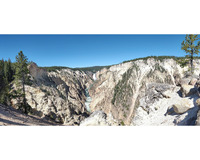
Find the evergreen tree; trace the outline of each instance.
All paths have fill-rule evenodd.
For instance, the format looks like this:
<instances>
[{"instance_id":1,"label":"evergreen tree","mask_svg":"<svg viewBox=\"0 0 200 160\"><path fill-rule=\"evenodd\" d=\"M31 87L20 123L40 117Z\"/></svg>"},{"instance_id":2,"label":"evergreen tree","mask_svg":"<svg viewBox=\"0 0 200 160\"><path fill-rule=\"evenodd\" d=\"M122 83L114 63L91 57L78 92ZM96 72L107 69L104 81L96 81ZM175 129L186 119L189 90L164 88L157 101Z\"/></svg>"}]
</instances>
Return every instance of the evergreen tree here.
<instances>
[{"instance_id":1,"label":"evergreen tree","mask_svg":"<svg viewBox=\"0 0 200 160\"><path fill-rule=\"evenodd\" d=\"M14 72L12 68L12 64L10 60L6 61L2 60L0 62L0 103L7 105L10 105L11 94L10 93L10 83L13 79Z\"/></svg>"},{"instance_id":2,"label":"evergreen tree","mask_svg":"<svg viewBox=\"0 0 200 160\"><path fill-rule=\"evenodd\" d=\"M4 73L3 70L4 66L3 68L3 63L1 59L0 62L0 91L3 86L3 77Z\"/></svg>"},{"instance_id":3,"label":"evergreen tree","mask_svg":"<svg viewBox=\"0 0 200 160\"><path fill-rule=\"evenodd\" d=\"M7 60L4 66L4 73L7 81L10 82L13 80L14 73L12 68L12 64L10 59L8 59L8 62Z\"/></svg>"},{"instance_id":4,"label":"evergreen tree","mask_svg":"<svg viewBox=\"0 0 200 160\"><path fill-rule=\"evenodd\" d=\"M0 103L4 104L5 100L4 91L5 86L4 79L4 61L3 58L0 62Z\"/></svg>"},{"instance_id":5,"label":"evergreen tree","mask_svg":"<svg viewBox=\"0 0 200 160\"><path fill-rule=\"evenodd\" d=\"M22 103L20 107L20 108L25 110L24 111L27 115L28 111L28 107L29 107L26 101L25 90L25 85L29 80L28 74L29 72L27 67L28 65L28 60L26 56L24 55L22 51L20 51L16 57L16 63L15 65L16 69L15 78L17 82L17 86L23 89L20 89L22 99Z\"/></svg>"},{"instance_id":6,"label":"evergreen tree","mask_svg":"<svg viewBox=\"0 0 200 160\"><path fill-rule=\"evenodd\" d=\"M198 54L199 53L200 45L200 40L195 46L195 42L199 39L198 36L199 35L190 34L188 35L186 35L185 40L186 41L183 41L181 45L181 49L185 51L188 55L189 54L188 56L190 60L191 70L192 75L194 72L193 59L194 61L194 54Z\"/></svg>"},{"instance_id":7,"label":"evergreen tree","mask_svg":"<svg viewBox=\"0 0 200 160\"><path fill-rule=\"evenodd\" d=\"M8 82L9 71L8 70L8 65L7 61L4 61L4 66L3 70L4 74L4 82Z\"/></svg>"},{"instance_id":8,"label":"evergreen tree","mask_svg":"<svg viewBox=\"0 0 200 160\"><path fill-rule=\"evenodd\" d=\"M0 63L0 103L5 104L6 104L6 90L5 92L6 87L7 83L6 85L5 74L4 70L5 66L5 63L3 59L2 59Z\"/></svg>"}]
</instances>

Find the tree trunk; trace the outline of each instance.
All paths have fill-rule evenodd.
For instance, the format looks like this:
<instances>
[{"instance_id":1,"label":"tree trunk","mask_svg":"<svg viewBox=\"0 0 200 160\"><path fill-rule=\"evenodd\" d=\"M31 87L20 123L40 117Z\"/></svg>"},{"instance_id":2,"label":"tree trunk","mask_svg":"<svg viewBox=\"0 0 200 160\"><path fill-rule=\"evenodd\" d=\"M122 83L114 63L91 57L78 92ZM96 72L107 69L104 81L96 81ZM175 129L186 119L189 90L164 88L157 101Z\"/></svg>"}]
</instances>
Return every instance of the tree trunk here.
<instances>
[{"instance_id":1,"label":"tree trunk","mask_svg":"<svg viewBox=\"0 0 200 160\"><path fill-rule=\"evenodd\" d=\"M193 60L193 52L192 50L191 57L191 72L193 75L194 71Z\"/></svg>"}]
</instances>

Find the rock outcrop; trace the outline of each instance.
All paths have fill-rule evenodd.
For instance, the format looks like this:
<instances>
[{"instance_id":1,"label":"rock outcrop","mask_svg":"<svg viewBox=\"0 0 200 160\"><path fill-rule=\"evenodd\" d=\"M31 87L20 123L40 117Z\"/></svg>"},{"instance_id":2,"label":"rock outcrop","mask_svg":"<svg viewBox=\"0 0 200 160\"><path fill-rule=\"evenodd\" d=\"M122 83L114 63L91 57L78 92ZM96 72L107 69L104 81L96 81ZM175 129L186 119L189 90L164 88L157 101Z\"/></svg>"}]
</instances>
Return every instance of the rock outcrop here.
<instances>
[{"instance_id":1,"label":"rock outcrop","mask_svg":"<svg viewBox=\"0 0 200 160\"><path fill-rule=\"evenodd\" d=\"M35 113L40 115L42 117L49 117L57 122L63 123L66 125L77 125L85 118L89 116L89 114L85 108L85 99L86 101L85 90L93 81L91 77L84 72L80 71L76 71L69 69L65 69L59 70L52 72L48 72L43 69L38 67L34 62L29 67L29 69L32 81L32 85L25 85L26 94L26 98L29 105L34 109ZM13 100L12 103L15 107L16 101L17 100Z\"/></svg>"},{"instance_id":2,"label":"rock outcrop","mask_svg":"<svg viewBox=\"0 0 200 160\"><path fill-rule=\"evenodd\" d=\"M193 107L193 103L190 103L192 102L187 99L181 99L180 101L175 103L173 106L174 111L179 114L182 114L186 112Z\"/></svg>"},{"instance_id":3,"label":"rock outcrop","mask_svg":"<svg viewBox=\"0 0 200 160\"><path fill-rule=\"evenodd\" d=\"M190 96L196 93L197 91L197 89L193 86L195 85L191 85L183 84L181 87L182 97L185 97Z\"/></svg>"},{"instance_id":4,"label":"rock outcrop","mask_svg":"<svg viewBox=\"0 0 200 160\"><path fill-rule=\"evenodd\" d=\"M116 120L113 118L111 114L107 115L102 111L97 111L93 112L90 116L90 117L87 118L81 122L80 126L116 126L121 124Z\"/></svg>"}]
</instances>

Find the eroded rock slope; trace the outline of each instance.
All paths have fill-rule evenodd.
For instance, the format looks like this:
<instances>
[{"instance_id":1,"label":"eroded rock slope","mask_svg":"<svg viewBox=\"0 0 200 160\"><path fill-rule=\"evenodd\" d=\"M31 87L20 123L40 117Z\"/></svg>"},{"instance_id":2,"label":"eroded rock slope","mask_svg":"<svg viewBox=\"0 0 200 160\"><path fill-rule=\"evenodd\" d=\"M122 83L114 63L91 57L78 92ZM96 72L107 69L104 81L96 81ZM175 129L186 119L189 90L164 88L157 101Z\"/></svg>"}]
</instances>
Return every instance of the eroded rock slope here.
<instances>
[{"instance_id":1,"label":"eroded rock slope","mask_svg":"<svg viewBox=\"0 0 200 160\"><path fill-rule=\"evenodd\" d=\"M195 85L194 78L198 78L200 71L199 60L195 60L195 77L187 77L188 66L182 68L178 62L171 58L162 59L152 58L146 58L148 59L143 59L112 66L110 68L99 71L95 74L97 79L89 90L92 100L90 107L92 111L101 110L107 114L111 114L115 119L127 125L185 125L194 124L197 112L199 108L196 106L195 101L199 96L194 92L188 95L183 96L189 87L189 92L192 87L195 91ZM182 106L182 101L188 104L189 109L182 113L166 114L168 110L174 106ZM193 85L189 85L189 83L193 78ZM186 87L182 88L185 83ZM172 108L176 111L175 107Z\"/></svg>"},{"instance_id":2,"label":"eroded rock slope","mask_svg":"<svg viewBox=\"0 0 200 160\"><path fill-rule=\"evenodd\" d=\"M85 108L85 102L86 98L85 93L85 89L93 82L92 77L84 72L80 71L76 71L69 69L65 69L59 70L52 72L48 72L43 69L38 67L34 62L29 67L29 69L32 81L31 85L25 85L26 93L26 98L28 103L33 109L34 113L42 117L48 117L54 120L54 121L62 123L66 125L78 125L84 118L88 117L89 114ZM12 103L14 107L17 102L13 98ZM13 87L16 88L16 86Z\"/></svg>"}]
</instances>

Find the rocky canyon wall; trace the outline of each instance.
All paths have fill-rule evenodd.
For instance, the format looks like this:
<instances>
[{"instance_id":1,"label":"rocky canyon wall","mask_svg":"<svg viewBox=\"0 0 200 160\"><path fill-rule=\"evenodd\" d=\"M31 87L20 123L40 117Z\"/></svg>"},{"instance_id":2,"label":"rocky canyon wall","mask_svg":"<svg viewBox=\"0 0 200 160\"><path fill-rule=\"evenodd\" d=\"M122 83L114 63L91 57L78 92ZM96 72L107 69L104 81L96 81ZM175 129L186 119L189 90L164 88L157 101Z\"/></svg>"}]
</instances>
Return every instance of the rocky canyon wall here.
<instances>
[{"instance_id":1,"label":"rocky canyon wall","mask_svg":"<svg viewBox=\"0 0 200 160\"><path fill-rule=\"evenodd\" d=\"M91 76L92 74L89 75L82 71L76 71L69 69L63 69L51 72L48 72L44 69L40 68L33 62L29 67L30 74L31 78L31 85L25 85L26 94L26 98L29 105L33 108L33 112L41 117L48 117L53 120L59 123L62 123L66 125L78 125L84 118L88 117L89 114L85 108L85 102L86 98L85 93L85 89L89 87L93 81ZM13 105L17 104L16 100L12 100Z\"/></svg>"},{"instance_id":2,"label":"rocky canyon wall","mask_svg":"<svg viewBox=\"0 0 200 160\"><path fill-rule=\"evenodd\" d=\"M90 89L90 94L92 98L92 101L90 106L92 111L101 110L107 114L112 114L115 119L122 123L126 125L141 125L150 124L145 121L142 122L141 118L145 119L147 117L151 116L150 112L155 112L154 116L161 114L159 111L160 107L163 112L166 112L169 106L174 104L166 105L168 101L174 102L172 101L180 97L178 93L180 90L180 84L184 77L188 72L188 66L182 68L179 63L175 60L171 58L165 59L148 58L146 59L140 60L124 63L117 65L111 66L110 68L99 71L96 74L97 79L94 83ZM175 99L167 99L165 104L161 103L159 107L153 110L152 107L155 103L161 99L165 99L164 94L170 91L177 94ZM199 60L195 60L195 65L196 67L194 75L198 76L200 72ZM165 117L152 124L159 125L164 121L166 117ZM166 123L163 122L163 125L174 125L176 122ZM180 121L184 119L187 115L180 117ZM143 110L146 116L141 114L140 110ZM176 118L175 116L171 118L174 122ZM196 114L197 108L193 110ZM162 113L163 117L165 113Z\"/></svg>"}]
</instances>

